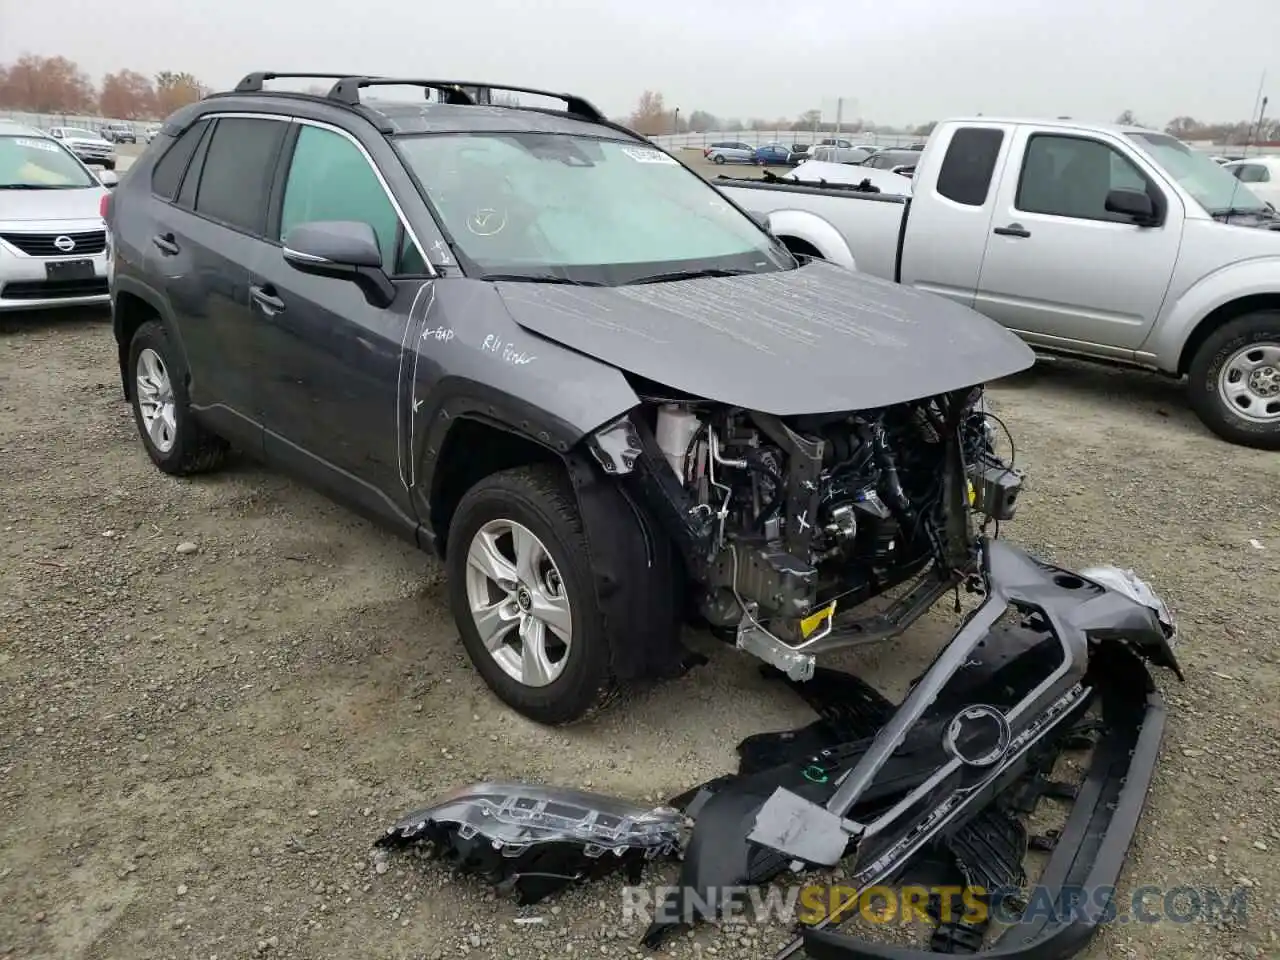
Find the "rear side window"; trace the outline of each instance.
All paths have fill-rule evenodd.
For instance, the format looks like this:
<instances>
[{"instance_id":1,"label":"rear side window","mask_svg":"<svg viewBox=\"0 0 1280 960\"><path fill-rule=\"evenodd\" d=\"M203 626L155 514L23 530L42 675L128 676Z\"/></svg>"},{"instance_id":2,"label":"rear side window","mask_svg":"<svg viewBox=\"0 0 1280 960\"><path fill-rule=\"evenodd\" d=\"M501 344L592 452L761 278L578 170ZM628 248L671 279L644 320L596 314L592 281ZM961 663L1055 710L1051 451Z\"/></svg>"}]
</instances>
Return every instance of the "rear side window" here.
<instances>
[{"instance_id":1,"label":"rear side window","mask_svg":"<svg viewBox=\"0 0 1280 960\"><path fill-rule=\"evenodd\" d=\"M250 118L221 118L213 131L201 173L195 201L195 213L261 236L265 228L269 188L286 124L274 120Z\"/></svg>"},{"instance_id":2,"label":"rear side window","mask_svg":"<svg viewBox=\"0 0 1280 960\"><path fill-rule=\"evenodd\" d=\"M160 158L153 169L151 183L152 191L158 196L171 201L176 197L183 175L194 152L208 124L208 120L202 120L189 128L177 138Z\"/></svg>"},{"instance_id":3,"label":"rear side window","mask_svg":"<svg viewBox=\"0 0 1280 960\"><path fill-rule=\"evenodd\" d=\"M957 203L972 206L981 206L985 204L1004 137L1003 130L988 128L962 128L955 132L950 142L938 175L937 190L939 194Z\"/></svg>"}]
</instances>

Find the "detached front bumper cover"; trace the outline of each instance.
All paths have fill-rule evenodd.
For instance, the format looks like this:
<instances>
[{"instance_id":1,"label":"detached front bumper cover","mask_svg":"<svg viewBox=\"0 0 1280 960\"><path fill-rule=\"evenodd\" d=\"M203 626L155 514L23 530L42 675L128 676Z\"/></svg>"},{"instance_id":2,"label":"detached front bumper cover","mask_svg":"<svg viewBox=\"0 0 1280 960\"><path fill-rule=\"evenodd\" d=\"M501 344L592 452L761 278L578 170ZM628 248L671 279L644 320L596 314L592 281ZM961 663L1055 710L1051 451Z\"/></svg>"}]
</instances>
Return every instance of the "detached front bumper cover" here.
<instances>
[{"instance_id":1,"label":"detached front bumper cover","mask_svg":"<svg viewBox=\"0 0 1280 960\"><path fill-rule=\"evenodd\" d=\"M985 598L896 708L844 677L854 716L824 718L825 730L808 729L781 735L812 754L790 751L779 741L775 767L746 769L691 793L687 811L697 819L682 870L681 887L646 934L646 943L654 947L671 927L705 918L720 906L717 892L762 883L786 871L850 863L852 888L860 892L901 877L906 867L942 849L961 862L960 848L975 845L965 831L981 817L1004 817L1010 796L1044 779L1045 765L1078 733L1087 711L1099 707L1107 745L1095 749L1095 768L1079 795L1071 826L1058 841L1067 852L1041 886L1102 882L1094 873L1093 839L1106 834L1108 846L1095 865L1103 876L1122 861L1149 783L1163 726L1163 710L1143 661L1181 672L1172 651L1175 625L1166 607L1133 572L1103 566L1081 575L1044 563L1000 540L983 542L977 589ZM802 947L813 957L913 957L921 953L858 943L831 929L858 908L857 895L794 940L779 956L797 954ZM1073 915L1068 926L1016 926L1017 953L1051 941L1055 947L1077 940L1091 918ZM1067 955L1083 945L1082 939L1064 952L1028 953L1030 957ZM998 949L1015 950L1007 936Z\"/></svg>"}]
</instances>

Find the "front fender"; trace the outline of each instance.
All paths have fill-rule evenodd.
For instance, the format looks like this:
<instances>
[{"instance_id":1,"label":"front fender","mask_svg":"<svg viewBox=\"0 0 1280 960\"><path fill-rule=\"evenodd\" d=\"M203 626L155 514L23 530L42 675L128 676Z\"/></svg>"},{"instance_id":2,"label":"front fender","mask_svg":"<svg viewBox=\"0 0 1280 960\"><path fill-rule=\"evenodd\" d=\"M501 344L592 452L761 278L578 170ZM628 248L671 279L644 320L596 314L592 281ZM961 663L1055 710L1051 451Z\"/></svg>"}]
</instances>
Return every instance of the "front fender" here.
<instances>
[{"instance_id":1,"label":"front fender","mask_svg":"<svg viewBox=\"0 0 1280 960\"><path fill-rule=\"evenodd\" d=\"M1261 256L1232 264L1209 273L1195 282L1175 301L1167 307L1139 351L1153 356L1156 367L1168 373L1179 373L1184 348L1204 319L1224 305L1247 297L1261 295L1280 295L1280 256Z\"/></svg>"},{"instance_id":2,"label":"front fender","mask_svg":"<svg viewBox=\"0 0 1280 960\"><path fill-rule=\"evenodd\" d=\"M821 216L805 210L780 210L768 214L767 219L770 231L781 240L790 237L804 241L816 249L824 259L850 269L856 269L856 263L852 252L838 229Z\"/></svg>"}]
</instances>

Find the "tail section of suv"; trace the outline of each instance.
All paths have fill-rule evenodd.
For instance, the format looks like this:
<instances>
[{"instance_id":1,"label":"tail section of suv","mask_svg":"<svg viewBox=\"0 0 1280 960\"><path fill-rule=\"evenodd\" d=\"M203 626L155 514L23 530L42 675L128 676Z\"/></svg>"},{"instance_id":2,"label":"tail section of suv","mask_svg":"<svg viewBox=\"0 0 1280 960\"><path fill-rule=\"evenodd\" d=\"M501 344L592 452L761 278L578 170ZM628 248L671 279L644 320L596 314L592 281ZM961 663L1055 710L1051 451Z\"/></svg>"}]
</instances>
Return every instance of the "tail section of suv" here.
<instances>
[{"instance_id":1,"label":"tail section of suv","mask_svg":"<svg viewBox=\"0 0 1280 960\"><path fill-rule=\"evenodd\" d=\"M798 261L764 227L676 159L574 95L498 88L556 99L564 107L477 105L470 83L335 75L327 96L265 90L276 74L250 74L232 92L212 95L173 114L118 186L108 213L114 260L112 310L122 380L145 450L159 470L180 476L216 468L231 444L287 470L444 559L453 616L474 667L501 700L537 722L564 723L591 714L633 679L679 675L699 660L679 640L687 619L801 680L812 676L815 656L899 632L979 567L981 551L973 520L983 506L1007 521L1017 475L994 454L982 410L982 383L1031 365L1033 354L1012 334L961 305L816 261ZM365 102L360 91L391 85L425 87L426 102ZM863 603L910 582L892 612L865 613Z\"/></svg>"}]
</instances>

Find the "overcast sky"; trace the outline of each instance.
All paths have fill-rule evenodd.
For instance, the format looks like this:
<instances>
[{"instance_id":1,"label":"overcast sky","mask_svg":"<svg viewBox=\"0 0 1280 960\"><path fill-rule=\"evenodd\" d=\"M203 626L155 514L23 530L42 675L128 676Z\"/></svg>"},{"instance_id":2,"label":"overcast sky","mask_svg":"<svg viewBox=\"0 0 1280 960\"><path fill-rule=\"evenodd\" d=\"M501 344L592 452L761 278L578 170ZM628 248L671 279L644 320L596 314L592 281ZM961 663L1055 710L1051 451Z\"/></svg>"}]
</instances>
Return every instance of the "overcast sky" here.
<instances>
[{"instance_id":1,"label":"overcast sky","mask_svg":"<svg viewBox=\"0 0 1280 960\"><path fill-rule=\"evenodd\" d=\"M28 53L68 55L94 77L126 66L150 74L165 69L190 71L212 87L226 87L251 69L344 71L482 80L572 90L616 116L629 113L642 90L656 89L685 115L699 108L724 116L792 117L815 107L834 120L837 98L845 98L845 114L885 123L916 123L965 113L1069 116L1109 121L1126 108L1152 126L1184 113L1202 120L1241 120L1251 115L1264 70L1276 109L1280 111L1280 0L737 0L144 0L0 0L0 62Z\"/></svg>"}]
</instances>

